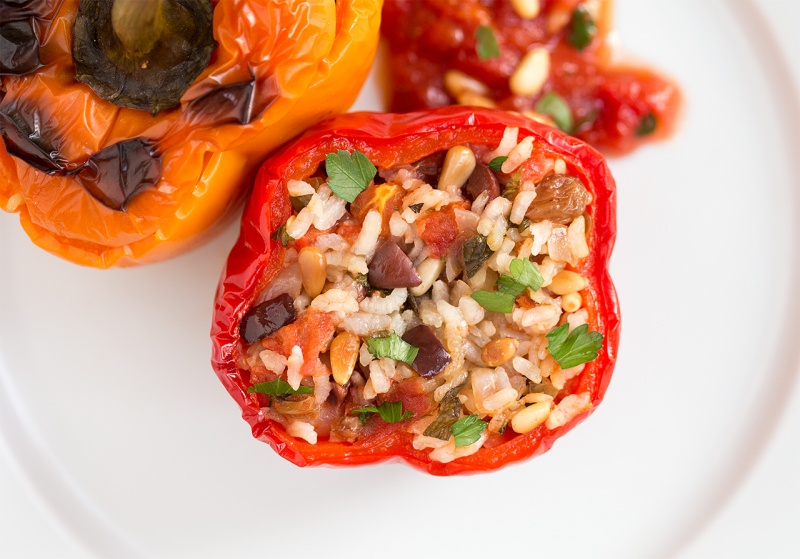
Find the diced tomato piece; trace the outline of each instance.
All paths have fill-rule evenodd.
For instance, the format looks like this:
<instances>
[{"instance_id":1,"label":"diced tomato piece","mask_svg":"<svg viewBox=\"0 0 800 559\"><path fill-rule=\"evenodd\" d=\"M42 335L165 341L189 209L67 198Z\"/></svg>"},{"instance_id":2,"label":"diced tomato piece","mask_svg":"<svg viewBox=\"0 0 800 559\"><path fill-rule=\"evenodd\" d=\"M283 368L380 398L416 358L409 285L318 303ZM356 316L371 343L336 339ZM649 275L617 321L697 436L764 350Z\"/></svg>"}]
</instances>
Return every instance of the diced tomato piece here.
<instances>
[{"instance_id":1,"label":"diced tomato piece","mask_svg":"<svg viewBox=\"0 0 800 559\"><path fill-rule=\"evenodd\" d=\"M351 205L350 210L352 216L359 222L363 222L366 215L370 210L376 210L380 212L382 217L382 232L384 235L388 234L388 224L392 214L402 208L402 202L405 192L401 186L394 183L384 183L376 185L374 184L359 194Z\"/></svg>"},{"instance_id":2,"label":"diced tomato piece","mask_svg":"<svg viewBox=\"0 0 800 559\"><path fill-rule=\"evenodd\" d=\"M458 236L458 230L454 210L454 206L451 204L438 211L431 212L420 217L416 222L419 234L428 247L431 258L439 258L446 254L452 244Z\"/></svg>"},{"instance_id":3,"label":"diced tomato piece","mask_svg":"<svg viewBox=\"0 0 800 559\"><path fill-rule=\"evenodd\" d=\"M311 376L322 373L319 367L325 367L319 360L319 355L327 350L331 342L335 328L334 320L329 313L310 310L294 322L283 327L262 342L263 347L279 353L287 357L291 355L292 348L297 345L301 348L304 358L304 363L300 374Z\"/></svg>"}]
</instances>

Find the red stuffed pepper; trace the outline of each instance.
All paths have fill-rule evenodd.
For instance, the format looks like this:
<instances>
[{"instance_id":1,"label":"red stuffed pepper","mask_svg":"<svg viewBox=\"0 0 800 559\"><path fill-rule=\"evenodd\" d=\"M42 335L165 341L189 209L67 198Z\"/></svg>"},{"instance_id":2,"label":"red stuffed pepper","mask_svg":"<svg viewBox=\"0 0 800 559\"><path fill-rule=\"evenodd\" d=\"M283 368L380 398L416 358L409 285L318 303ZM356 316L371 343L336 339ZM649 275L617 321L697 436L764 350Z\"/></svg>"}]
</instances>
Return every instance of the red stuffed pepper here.
<instances>
[{"instance_id":1,"label":"red stuffed pepper","mask_svg":"<svg viewBox=\"0 0 800 559\"><path fill-rule=\"evenodd\" d=\"M231 253L218 290L212 331L214 368L257 436L296 465L357 465L398 459L437 476L488 471L546 452L555 440L589 415L601 401L612 375L619 335L619 309L607 266L615 236L615 185L604 160L593 148L556 130L518 115L485 109L452 107L403 115L356 113L334 118L309 131L262 166L244 215L240 237Z\"/></svg>"}]
</instances>

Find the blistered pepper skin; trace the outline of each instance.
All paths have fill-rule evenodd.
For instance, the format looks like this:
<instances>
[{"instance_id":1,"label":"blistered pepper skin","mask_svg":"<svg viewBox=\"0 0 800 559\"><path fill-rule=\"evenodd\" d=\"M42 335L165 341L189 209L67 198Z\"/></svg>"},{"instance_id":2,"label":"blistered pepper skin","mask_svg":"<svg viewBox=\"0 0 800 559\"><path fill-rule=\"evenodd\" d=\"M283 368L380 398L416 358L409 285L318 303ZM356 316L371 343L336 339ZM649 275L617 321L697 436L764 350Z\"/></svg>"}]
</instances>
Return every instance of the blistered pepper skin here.
<instances>
[{"instance_id":1,"label":"blistered pepper skin","mask_svg":"<svg viewBox=\"0 0 800 559\"><path fill-rule=\"evenodd\" d=\"M607 270L615 238L615 184L600 153L579 140L515 114L464 107L449 107L435 110L403 114L352 113L326 121L287 146L262 166L243 216L240 236L230 254L218 288L211 334L213 345L212 365L223 384L243 410L243 417L252 427L253 436L269 444L281 456L299 466L349 466L399 460L433 475L469 474L490 471L541 454L550 448L553 442L583 420L602 402L615 365L620 329L620 319L616 293ZM414 163L427 155L453 145L472 143L497 146L507 125L519 127L520 140L527 135L565 161L571 173L580 177L594 197L588 212L592 221L588 240L591 252L578 269L591 283L584 295L591 330L602 333L605 341L597 359L587 364L573 392L589 392L593 408L553 431L541 426L526 434L517 436L508 429L502 443L446 464L429 460L427 451L412 448L412 435L393 423L378 436L348 444L321 440L313 445L289 436L281 426L263 417L256 395L246 393L250 376L237 365L242 345L239 332L240 321L257 295L280 269L285 249L272 235L292 213L286 185L288 179L307 179L325 159L325 155L336 150L360 150L379 168Z\"/></svg>"},{"instance_id":2,"label":"blistered pepper skin","mask_svg":"<svg viewBox=\"0 0 800 559\"><path fill-rule=\"evenodd\" d=\"M0 208L18 213L22 227L37 246L68 260L92 267L130 266L163 260L194 247L213 234L241 203L264 156L310 126L349 108L368 74L377 44L382 0L218 0L214 1L214 38L218 45L207 68L183 95L180 106L152 116L146 111L120 107L103 100L88 86L76 80L72 58L72 27L80 0L36 0L20 8L1 8L3 19L17 17L32 21L38 43L39 65L27 64L15 75L1 75L0 125L20 137L36 124L37 159L32 166L10 143L0 141ZM117 208L105 204L86 187L85 163L101 150L135 138L153 145L152 158L158 159L160 178L154 185L143 187Z\"/></svg>"}]
</instances>

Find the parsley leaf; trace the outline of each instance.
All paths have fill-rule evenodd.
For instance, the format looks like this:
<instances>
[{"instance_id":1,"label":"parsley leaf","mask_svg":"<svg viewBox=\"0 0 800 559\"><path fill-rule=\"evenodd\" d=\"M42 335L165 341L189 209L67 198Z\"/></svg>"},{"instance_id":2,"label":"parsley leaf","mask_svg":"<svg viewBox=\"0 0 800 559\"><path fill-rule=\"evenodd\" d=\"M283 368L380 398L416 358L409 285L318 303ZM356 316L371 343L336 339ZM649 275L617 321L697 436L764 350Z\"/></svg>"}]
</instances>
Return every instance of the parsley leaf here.
<instances>
[{"instance_id":1,"label":"parsley leaf","mask_svg":"<svg viewBox=\"0 0 800 559\"><path fill-rule=\"evenodd\" d=\"M491 170L495 172L501 172L502 164L509 158L506 156L499 156L492 159L488 165Z\"/></svg>"},{"instance_id":2,"label":"parsley leaf","mask_svg":"<svg viewBox=\"0 0 800 559\"><path fill-rule=\"evenodd\" d=\"M636 131L636 135L640 137L648 135L654 132L656 128L657 124L655 116L652 112L649 112L641 118L639 126Z\"/></svg>"},{"instance_id":3,"label":"parsley leaf","mask_svg":"<svg viewBox=\"0 0 800 559\"><path fill-rule=\"evenodd\" d=\"M583 50L590 45L597 32L597 27L595 22L588 10L582 6L578 6L573 12L569 31L567 37L568 42L579 51Z\"/></svg>"},{"instance_id":4,"label":"parsley leaf","mask_svg":"<svg viewBox=\"0 0 800 559\"><path fill-rule=\"evenodd\" d=\"M487 238L481 235L476 235L465 241L462 247L462 255L465 267L465 271L468 278L474 276L481 268L486 261L490 258L493 253L488 247L487 242Z\"/></svg>"},{"instance_id":5,"label":"parsley leaf","mask_svg":"<svg viewBox=\"0 0 800 559\"><path fill-rule=\"evenodd\" d=\"M368 413L378 413L383 420L388 423L396 423L404 420L413 417L413 413L407 410L403 411L401 401L395 402L385 402L378 406L368 406L351 410L351 414L359 414L362 422L366 420Z\"/></svg>"},{"instance_id":6,"label":"parsley leaf","mask_svg":"<svg viewBox=\"0 0 800 559\"><path fill-rule=\"evenodd\" d=\"M366 340L369 352L374 356L380 358L386 357L402 361L410 365L416 358L420 349L406 342L395 333L393 332L384 337L371 337Z\"/></svg>"},{"instance_id":7,"label":"parsley leaf","mask_svg":"<svg viewBox=\"0 0 800 559\"><path fill-rule=\"evenodd\" d=\"M496 312L506 314L513 312L513 308L515 296L501 291L491 292L484 290L472 292L471 297L487 310L491 312Z\"/></svg>"},{"instance_id":8,"label":"parsley leaf","mask_svg":"<svg viewBox=\"0 0 800 559\"><path fill-rule=\"evenodd\" d=\"M360 192L365 190L378 171L365 155L357 150L353 151L352 156L346 151L340 150L336 153L326 154L326 171L329 177L328 184L331 190L340 198L352 203Z\"/></svg>"},{"instance_id":9,"label":"parsley leaf","mask_svg":"<svg viewBox=\"0 0 800 559\"><path fill-rule=\"evenodd\" d=\"M272 238L279 241L285 248L290 241L294 240L286 231L286 224L281 224L278 228L273 235Z\"/></svg>"},{"instance_id":10,"label":"parsley leaf","mask_svg":"<svg viewBox=\"0 0 800 559\"><path fill-rule=\"evenodd\" d=\"M514 258L508 267L513 278L518 282L526 287L530 287L533 291L537 291L541 286L544 280L537 268L529 259Z\"/></svg>"},{"instance_id":11,"label":"parsley leaf","mask_svg":"<svg viewBox=\"0 0 800 559\"><path fill-rule=\"evenodd\" d=\"M461 447L468 446L479 440L488 423L479 419L477 415L473 415L462 417L451 426L451 431L454 437L456 448Z\"/></svg>"},{"instance_id":12,"label":"parsley leaf","mask_svg":"<svg viewBox=\"0 0 800 559\"><path fill-rule=\"evenodd\" d=\"M500 57L500 52L499 47L493 30L489 26L481 25L476 30L474 35L476 42L475 50L480 60L485 60Z\"/></svg>"},{"instance_id":13,"label":"parsley leaf","mask_svg":"<svg viewBox=\"0 0 800 559\"><path fill-rule=\"evenodd\" d=\"M559 129L566 133L572 133L574 130L574 121L571 109L563 98L555 92L551 91L541 97L535 106L535 110L540 113L550 116L556 124Z\"/></svg>"},{"instance_id":14,"label":"parsley leaf","mask_svg":"<svg viewBox=\"0 0 800 559\"><path fill-rule=\"evenodd\" d=\"M515 299L529 287L535 291L540 288L544 280L536 267L529 259L514 258L509 267L511 275L502 275L497 279L498 290L494 292L480 290L472 293L471 297L487 310L507 314L512 312Z\"/></svg>"},{"instance_id":15,"label":"parsley leaf","mask_svg":"<svg viewBox=\"0 0 800 559\"><path fill-rule=\"evenodd\" d=\"M313 394L313 388L300 385L297 390L293 389L290 384L282 380L278 379L273 381L258 383L248 388L247 393L258 393L273 396L277 396L299 394Z\"/></svg>"},{"instance_id":16,"label":"parsley leaf","mask_svg":"<svg viewBox=\"0 0 800 559\"><path fill-rule=\"evenodd\" d=\"M309 195L295 196L290 197L290 201L293 208L295 212L299 212L309 204L313 195L311 194L307 194Z\"/></svg>"},{"instance_id":17,"label":"parsley leaf","mask_svg":"<svg viewBox=\"0 0 800 559\"><path fill-rule=\"evenodd\" d=\"M593 331L589 332L587 323L581 325L569 332L569 324L564 324L546 335L548 342L548 351L563 369L568 369L593 360L597 357L603 341L603 335Z\"/></svg>"}]
</instances>

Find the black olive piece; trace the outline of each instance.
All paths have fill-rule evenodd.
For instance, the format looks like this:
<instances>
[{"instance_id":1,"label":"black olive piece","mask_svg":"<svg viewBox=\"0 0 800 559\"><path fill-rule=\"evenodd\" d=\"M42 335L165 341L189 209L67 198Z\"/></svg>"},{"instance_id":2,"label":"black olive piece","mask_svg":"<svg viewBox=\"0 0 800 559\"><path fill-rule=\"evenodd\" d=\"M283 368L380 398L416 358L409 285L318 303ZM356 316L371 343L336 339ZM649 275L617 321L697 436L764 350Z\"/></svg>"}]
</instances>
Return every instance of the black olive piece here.
<instances>
[{"instance_id":1,"label":"black olive piece","mask_svg":"<svg viewBox=\"0 0 800 559\"><path fill-rule=\"evenodd\" d=\"M116 105L147 111L154 115L164 110L178 105L183 94L206 67L217 44L213 38L213 6L209 0L81 0L78 13L73 28L73 57L76 68L76 79L87 84L102 98Z\"/></svg>"},{"instance_id":2,"label":"black olive piece","mask_svg":"<svg viewBox=\"0 0 800 559\"><path fill-rule=\"evenodd\" d=\"M368 281L373 288L382 289L389 289L407 287L415 287L421 284L421 279L409 258L394 241L386 241L379 247L368 266Z\"/></svg>"},{"instance_id":3,"label":"black olive piece","mask_svg":"<svg viewBox=\"0 0 800 559\"><path fill-rule=\"evenodd\" d=\"M33 27L33 18L23 20L13 21L3 21L0 25L0 75L12 75L21 76L34 71L40 67L39 52L39 42Z\"/></svg>"},{"instance_id":4,"label":"black olive piece","mask_svg":"<svg viewBox=\"0 0 800 559\"><path fill-rule=\"evenodd\" d=\"M62 158L58 157L58 151L44 140L46 134L40 113L35 110L32 115L18 107L14 102L6 106L0 105L0 132L8 153L24 161L33 168L49 174L56 174L65 170L67 162Z\"/></svg>"},{"instance_id":5,"label":"black olive piece","mask_svg":"<svg viewBox=\"0 0 800 559\"><path fill-rule=\"evenodd\" d=\"M0 0L0 21L18 21L26 18L35 17L43 17L52 11L54 2L51 0Z\"/></svg>"},{"instance_id":6,"label":"black olive piece","mask_svg":"<svg viewBox=\"0 0 800 559\"><path fill-rule=\"evenodd\" d=\"M438 180L447 151L438 151L440 152L435 152L414 163L413 166L423 175L423 179L429 184L437 184Z\"/></svg>"},{"instance_id":7,"label":"black olive piece","mask_svg":"<svg viewBox=\"0 0 800 559\"><path fill-rule=\"evenodd\" d=\"M459 419L461 414L462 404L458 395L467 382L465 382L448 391L442 399L439 405L437 418L429 425L423 433L423 435L440 439L441 440L448 440L452 434L451 426Z\"/></svg>"},{"instance_id":8,"label":"black olive piece","mask_svg":"<svg viewBox=\"0 0 800 559\"><path fill-rule=\"evenodd\" d=\"M402 338L403 340L419 349L417 356L412 364L412 368L421 376L425 378L430 378L442 372L451 361L451 357L445 349L432 330L427 325L419 325L405 332Z\"/></svg>"},{"instance_id":9,"label":"black olive piece","mask_svg":"<svg viewBox=\"0 0 800 559\"><path fill-rule=\"evenodd\" d=\"M249 309L240 323L240 335L246 343L251 344L267 337L282 327L295 321L297 317L292 298L289 294L284 293L273 299L261 303Z\"/></svg>"},{"instance_id":10,"label":"black olive piece","mask_svg":"<svg viewBox=\"0 0 800 559\"><path fill-rule=\"evenodd\" d=\"M482 163L478 162L472 174L471 174L464 187L464 196L473 202L483 191L488 191L489 202L500 195L500 189L498 179L492 170L487 166Z\"/></svg>"},{"instance_id":11,"label":"black olive piece","mask_svg":"<svg viewBox=\"0 0 800 559\"><path fill-rule=\"evenodd\" d=\"M203 117L205 124L209 126L229 123L248 124L260 117L263 113L277 98L276 91L259 91L267 87L258 87L255 79L247 82L242 82L216 88L191 101L189 105L189 110Z\"/></svg>"},{"instance_id":12,"label":"black olive piece","mask_svg":"<svg viewBox=\"0 0 800 559\"><path fill-rule=\"evenodd\" d=\"M137 137L110 146L92 155L80 169L76 177L80 184L97 200L111 209L119 211L124 209L127 202L141 189L156 185L160 179L162 167L161 158L155 151L155 145L151 142Z\"/></svg>"}]
</instances>

